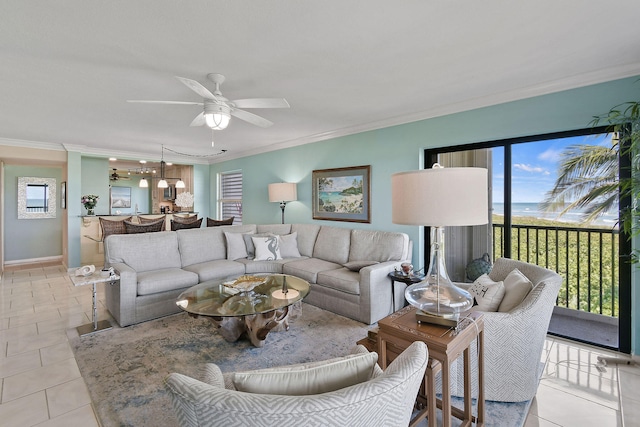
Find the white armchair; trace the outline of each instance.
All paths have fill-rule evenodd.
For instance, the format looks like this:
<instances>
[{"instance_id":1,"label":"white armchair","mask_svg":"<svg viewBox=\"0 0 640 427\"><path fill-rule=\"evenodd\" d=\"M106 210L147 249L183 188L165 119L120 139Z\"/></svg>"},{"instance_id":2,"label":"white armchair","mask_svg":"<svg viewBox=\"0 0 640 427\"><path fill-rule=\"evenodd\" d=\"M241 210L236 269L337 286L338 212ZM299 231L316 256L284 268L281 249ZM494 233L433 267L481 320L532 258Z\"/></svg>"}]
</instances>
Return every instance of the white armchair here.
<instances>
[{"instance_id":1,"label":"white armchair","mask_svg":"<svg viewBox=\"0 0 640 427\"><path fill-rule=\"evenodd\" d=\"M533 288L520 304L508 312L484 312L485 338L484 355L485 377L485 400L517 402L530 400L535 396L539 382L541 356L551 316L563 278L555 272L536 265L504 258L496 260L489 277L495 282L503 280L515 267L532 282ZM461 359L452 368L451 378L455 378L452 385L452 395L463 396L463 372ZM473 394L477 397L477 375L474 371L472 375L473 383ZM477 355L475 350L476 346L472 344L472 367L476 366Z\"/></svg>"},{"instance_id":2,"label":"white armchair","mask_svg":"<svg viewBox=\"0 0 640 427\"><path fill-rule=\"evenodd\" d=\"M233 374L222 374L215 364L207 364L206 383L174 372L165 379L180 426L184 427L205 426L306 426L385 426L394 427L409 424L418 390L423 379L428 359L428 351L425 343L417 342L409 346L383 373L374 361L370 379L350 386L318 394L290 395L242 392L233 389ZM282 368L283 371L298 372L295 366ZM248 374L266 373L270 370L258 370ZM320 367L326 362L313 364L313 368ZM367 351L359 345L360 351Z\"/></svg>"}]
</instances>

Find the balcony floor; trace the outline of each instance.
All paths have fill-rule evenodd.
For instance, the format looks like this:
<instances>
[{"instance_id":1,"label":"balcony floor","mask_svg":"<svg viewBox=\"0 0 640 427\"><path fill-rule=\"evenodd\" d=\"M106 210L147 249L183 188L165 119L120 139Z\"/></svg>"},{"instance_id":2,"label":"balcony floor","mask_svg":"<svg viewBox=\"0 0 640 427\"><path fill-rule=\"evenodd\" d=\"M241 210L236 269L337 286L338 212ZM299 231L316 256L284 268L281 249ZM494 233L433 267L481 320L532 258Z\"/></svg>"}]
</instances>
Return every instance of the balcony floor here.
<instances>
[{"instance_id":1,"label":"balcony floor","mask_svg":"<svg viewBox=\"0 0 640 427\"><path fill-rule=\"evenodd\" d=\"M583 313L574 312L574 310L563 309L562 312L554 311L550 323L548 333L552 335L570 339L581 342L615 350L619 349L618 332L618 325L603 316L591 316L585 317Z\"/></svg>"}]
</instances>

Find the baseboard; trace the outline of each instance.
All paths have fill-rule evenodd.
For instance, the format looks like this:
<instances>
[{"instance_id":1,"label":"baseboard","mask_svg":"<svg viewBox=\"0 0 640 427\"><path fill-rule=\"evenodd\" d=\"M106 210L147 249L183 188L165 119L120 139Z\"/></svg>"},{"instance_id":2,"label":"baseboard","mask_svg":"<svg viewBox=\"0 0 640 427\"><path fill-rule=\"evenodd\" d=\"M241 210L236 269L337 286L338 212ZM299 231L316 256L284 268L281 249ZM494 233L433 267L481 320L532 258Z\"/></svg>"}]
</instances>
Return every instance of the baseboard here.
<instances>
[{"instance_id":1,"label":"baseboard","mask_svg":"<svg viewBox=\"0 0 640 427\"><path fill-rule=\"evenodd\" d=\"M37 258L17 260L9 261L5 261L4 264L6 266L12 266L30 264L38 264L56 262L62 262L64 256L60 255L58 256L54 256Z\"/></svg>"}]
</instances>

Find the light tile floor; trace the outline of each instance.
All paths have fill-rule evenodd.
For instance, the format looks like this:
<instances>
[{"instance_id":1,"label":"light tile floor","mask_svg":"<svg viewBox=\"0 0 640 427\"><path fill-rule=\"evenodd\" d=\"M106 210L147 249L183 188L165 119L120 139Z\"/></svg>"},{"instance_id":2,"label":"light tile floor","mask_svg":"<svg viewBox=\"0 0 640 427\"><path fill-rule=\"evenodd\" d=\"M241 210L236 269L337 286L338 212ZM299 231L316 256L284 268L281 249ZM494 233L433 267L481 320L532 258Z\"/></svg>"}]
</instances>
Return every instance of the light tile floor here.
<instances>
[{"instance_id":1,"label":"light tile floor","mask_svg":"<svg viewBox=\"0 0 640 427\"><path fill-rule=\"evenodd\" d=\"M0 282L0 342L2 350L0 357L0 424L5 427L45 426L86 427L99 425L86 387L80 373L67 338L76 334L75 327L91 322L91 286L74 287L62 265L42 265L10 267ZM543 377L524 427L549 427L554 426L577 427L640 426L640 366L610 365L602 372L596 368L598 355L625 357L612 352L549 336L542 357L546 363ZM99 287L99 319L107 318L108 314L103 305L104 298L103 287Z\"/></svg>"}]
</instances>

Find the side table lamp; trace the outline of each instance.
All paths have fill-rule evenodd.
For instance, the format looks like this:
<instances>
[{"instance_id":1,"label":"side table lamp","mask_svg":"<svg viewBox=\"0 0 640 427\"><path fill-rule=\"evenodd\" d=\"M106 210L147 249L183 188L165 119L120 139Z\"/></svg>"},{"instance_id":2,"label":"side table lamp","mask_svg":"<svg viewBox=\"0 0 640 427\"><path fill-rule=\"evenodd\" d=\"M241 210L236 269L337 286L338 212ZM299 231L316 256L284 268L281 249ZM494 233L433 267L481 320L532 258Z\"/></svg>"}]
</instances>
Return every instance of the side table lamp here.
<instances>
[{"instance_id":1,"label":"side table lamp","mask_svg":"<svg viewBox=\"0 0 640 427\"><path fill-rule=\"evenodd\" d=\"M427 226L431 227L430 264L423 281L407 287L405 291L405 297L409 303L419 309L416 315L419 321L455 326L459 317L459 313L471 307L473 303L473 297L466 291L454 285L448 275L445 262L444 239L444 226L461 226L488 224L488 174L486 168L458 167L444 168L437 163L430 169L392 174L392 221L397 224Z\"/></svg>"},{"instance_id":2,"label":"side table lamp","mask_svg":"<svg viewBox=\"0 0 640 427\"><path fill-rule=\"evenodd\" d=\"M287 201L297 201L297 188L295 183L273 183L268 185L269 201L272 202L280 202L280 206L282 211L282 224L284 224L284 213Z\"/></svg>"}]
</instances>

